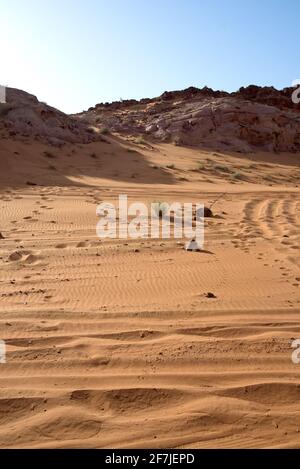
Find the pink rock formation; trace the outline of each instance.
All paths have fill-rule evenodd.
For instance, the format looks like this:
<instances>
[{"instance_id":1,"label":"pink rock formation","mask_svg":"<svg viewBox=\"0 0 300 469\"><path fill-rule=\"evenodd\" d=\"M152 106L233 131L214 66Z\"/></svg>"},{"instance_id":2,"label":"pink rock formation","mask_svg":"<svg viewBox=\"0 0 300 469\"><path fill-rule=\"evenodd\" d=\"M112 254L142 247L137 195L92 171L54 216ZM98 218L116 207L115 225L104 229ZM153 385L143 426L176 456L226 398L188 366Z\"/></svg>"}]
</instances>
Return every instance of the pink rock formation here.
<instances>
[{"instance_id":1,"label":"pink rock formation","mask_svg":"<svg viewBox=\"0 0 300 469\"><path fill-rule=\"evenodd\" d=\"M7 104L0 104L0 129L5 128L11 136L18 135L33 137L54 145L60 145L65 142L86 143L103 138L94 129L106 128L113 132L130 135L145 135L154 140L172 142L178 145L196 146L210 149L244 152L250 152L258 150L281 152L300 152L300 105L294 104L291 98L294 88L289 88L279 91L272 87L260 87L252 85L230 94L222 91L215 91L206 87L200 89L193 87L181 91L165 92L157 98L137 100L127 100L118 102L99 104L85 112L71 116L38 101L36 97L23 91L7 88Z\"/></svg>"},{"instance_id":2,"label":"pink rock formation","mask_svg":"<svg viewBox=\"0 0 300 469\"><path fill-rule=\"evenodd\" d=\"M246 152L259 150L270 151L285 151L294 152L300 150L300 106L293 103L291 97L294 88L289 88L279 91L272 87L258 87L253 85L231 94L206 88L200 89L192 87L182 91L165 92L158 98L99 104L80 115L96 126L109 128L113 131L125 134L145 134L155 139L163 141L171 141L179 145L188 145L211 148L218 150L228 150Z\"/></svg>"},{"instance_id":3,"label":"pink rock formation","mask_svg":"<svg viewBox=\"0 0 300 469\"><path fill-rule=\"evenodd\" d=\"M81 119L77 119L62 112L41 102L33 95L17 89L7 88L6 95L7 102L0 105L0 128L6 128L10 136L20 135L26 137L33 137L54 145L60 145L66 142L83 143L87 143L95 139L96 135L91 130L88 123Z\"/></svg>"}]
</instances>

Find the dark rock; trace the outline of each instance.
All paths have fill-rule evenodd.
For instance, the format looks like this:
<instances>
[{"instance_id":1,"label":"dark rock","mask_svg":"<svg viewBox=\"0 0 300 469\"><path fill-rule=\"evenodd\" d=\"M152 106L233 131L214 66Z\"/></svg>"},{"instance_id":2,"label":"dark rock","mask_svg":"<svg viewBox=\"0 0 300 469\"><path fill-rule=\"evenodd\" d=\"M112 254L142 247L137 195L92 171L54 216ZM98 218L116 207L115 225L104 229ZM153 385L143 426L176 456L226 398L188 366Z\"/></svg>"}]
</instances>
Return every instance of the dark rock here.
<instances>
[{"instance_id":1,"label":"dark rock","mask_svg":"<svg viewBox=\"0 0 300 469\"><path fill-rule=\"evenodd\" d=\"M216 298L216 295L215 294L211 292L207 292L205 296L208 298Z\"/></svg>"},{"instance_id":2,"label":"dark rock","mask_svg":"<svg viewBox=\"0 0 300 469\"><path fill-rule=\"evenodd\" d=\"M204 207L204 217L213 217L213 213L211 209L207 207Z\"/></svg>"}]
</instances>

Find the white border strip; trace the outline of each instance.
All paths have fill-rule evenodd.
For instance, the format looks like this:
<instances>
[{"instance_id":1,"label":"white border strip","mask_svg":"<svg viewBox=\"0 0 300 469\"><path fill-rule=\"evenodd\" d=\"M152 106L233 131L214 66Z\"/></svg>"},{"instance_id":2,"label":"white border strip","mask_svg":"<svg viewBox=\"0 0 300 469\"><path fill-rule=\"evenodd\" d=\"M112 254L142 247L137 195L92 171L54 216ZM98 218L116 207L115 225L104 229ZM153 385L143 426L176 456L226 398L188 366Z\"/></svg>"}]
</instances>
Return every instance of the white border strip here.
<instances>
[{"instance_id":1,"label":"white border strip","mask_svg":"<svg viewBox=\"0 0 300 469\"><path fill-rule=\"evenodd\" d=\"M6 87L1 85L0 86L0 103L6 103Z\"/></svg>"}]
</instances>

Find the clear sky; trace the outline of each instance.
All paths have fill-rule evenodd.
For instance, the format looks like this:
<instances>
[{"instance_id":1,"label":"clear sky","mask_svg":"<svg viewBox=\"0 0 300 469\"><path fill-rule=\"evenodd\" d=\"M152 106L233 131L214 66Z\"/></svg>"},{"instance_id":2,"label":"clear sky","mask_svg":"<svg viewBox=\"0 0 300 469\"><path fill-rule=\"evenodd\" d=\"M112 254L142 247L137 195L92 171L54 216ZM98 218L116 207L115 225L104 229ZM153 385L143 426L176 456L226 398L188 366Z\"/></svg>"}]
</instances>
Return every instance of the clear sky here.
<instances>
[{"instance_id":1,"label":"clear sky","mask_svg":"<svg viewBox=\"0 0 300 469\"><path fill-rule=\"evenodd\" d=\"M40 99L66 112L78 112L103 101L157 96L166 90L182 89L192 85L198 87L207 86L217 89L232 91L249 84L270 85L280 88L291 85L293 80L300 78L299 41L300 19L300 0L71 0L0 0L0 84L19 88L35 94Z\"/></svg>"}]
</instances>

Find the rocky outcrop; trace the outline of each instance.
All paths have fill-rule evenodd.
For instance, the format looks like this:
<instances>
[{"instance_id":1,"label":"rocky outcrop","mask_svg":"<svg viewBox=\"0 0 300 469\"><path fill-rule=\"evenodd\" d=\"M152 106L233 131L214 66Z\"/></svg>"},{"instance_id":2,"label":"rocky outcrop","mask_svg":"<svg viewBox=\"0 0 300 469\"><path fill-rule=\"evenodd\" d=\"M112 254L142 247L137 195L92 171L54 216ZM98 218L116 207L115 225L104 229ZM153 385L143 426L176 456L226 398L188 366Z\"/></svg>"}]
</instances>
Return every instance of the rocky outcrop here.
<instances>
[{"instance_id":1,"label":"rocky outcrop","mask_svg":"<svg viewBox=\"0 0 300 469\"><path fill-rule=\"evenodd\" d=\"M178 145L187 145L203 147L219 150L228 150L242 152L249 152L258 150L279 152L284 151L293 152L300 151L300 106L293 103L291 97L294 88L287 88L281 91L271 87L264 87L250 86L232 94L207 88L199 89L192 87L182 91L166 92L157 98L138 101L132 100L109 104L101 104L80 115L95 125L105 127L119 133L135 135L143 134L160 141L173 142Z\"/></svg>"},{"instance_id":2,"label":"rocky outcrop","mask_svg":"<svg viewBox=\"0 0 300 469\"><path fill-rule=\"evenodd\" d=\"M192 87L180 91L166 92L156 98L137 100L128 100L110 103L99 104L85 112L71 116L38 101L36 97L23 91L7 88L7 103L0 105L0 129L12 137L16 136L31 137L53 145L61 145L66 142L85 143L102 139L103 129L129 136L145 136L156 141L172 142L177 145L196 146L204 148L242 152L264 151L287 152L300 152L300 104L293 103L292 98L293 88L286 88L279 91L272 87L260 87L252 85L232 93L213 90L207 87L200 89Z\"/></svg>"},{"instance_id":3,"label":"rocky outcrop","mask_svg":"<svg viewBox=\"0 0 300 469\"><path fill-rule=\"evenodd\" d=\"M291 98L294 88L291 87L285 88L282 90L277 90L273 87L262 87L251 85L247 87L241 87L236 93L232 93L232 96L234 96L254 102L276 107L280 109L297 109L297 106L293 102Z\"/></svg>"},{"instance_id":4,"label":"rocky outcrop","mask_svg":"<svg viewBox=\"0 0 300 469\"><path fill-rule=\"evenodd\" d=\"M49 106L45 103L39 102L35 96L20 90L10 88L6 88L6 103L0 104L0 129L6 129L9 136L15 136L32 137L54 145L60 145L66 142L81 143L87 143L96 139L96 135L90 130L90 124L83 119L77 119Z\"/></svg>"}]
</instances>

